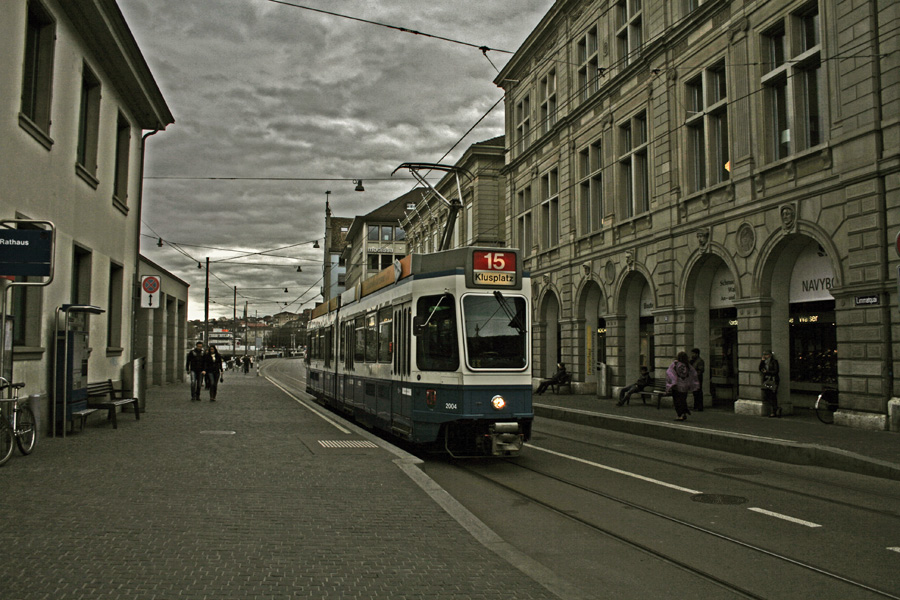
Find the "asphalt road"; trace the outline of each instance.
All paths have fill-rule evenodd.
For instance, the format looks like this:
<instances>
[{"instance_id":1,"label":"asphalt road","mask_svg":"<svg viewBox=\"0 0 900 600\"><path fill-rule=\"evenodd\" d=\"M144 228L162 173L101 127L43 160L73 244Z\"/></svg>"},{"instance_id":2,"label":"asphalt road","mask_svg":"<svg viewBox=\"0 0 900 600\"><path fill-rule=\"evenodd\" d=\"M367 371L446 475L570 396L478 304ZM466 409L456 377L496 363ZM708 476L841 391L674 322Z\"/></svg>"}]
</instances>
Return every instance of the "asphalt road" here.
<instances>
[{"instance_id":1,"label":"asphalt road","mask_svg":"<svg viewBox=\"0 0 900 600\"><path fill-rule=\"evenodd\" d=\"M537 419L532 443L515 459L456 460L428 455L419 468L507 543L569 584L583 598L611 598L900 598L900 483L812 467L794 466L545 419ZM277 371L297 389L302 389L304 374L301 361L278 361Z\"/></svg>"}]
</instances>

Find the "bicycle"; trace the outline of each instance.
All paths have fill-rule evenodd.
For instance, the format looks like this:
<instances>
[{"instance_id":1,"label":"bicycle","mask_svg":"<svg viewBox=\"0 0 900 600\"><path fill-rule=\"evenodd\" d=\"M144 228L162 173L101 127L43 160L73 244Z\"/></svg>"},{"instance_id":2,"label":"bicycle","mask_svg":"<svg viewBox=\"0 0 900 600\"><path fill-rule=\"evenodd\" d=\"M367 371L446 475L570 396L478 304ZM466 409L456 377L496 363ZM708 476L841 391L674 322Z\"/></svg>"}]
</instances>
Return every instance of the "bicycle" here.
<instances>
[{"instance_id":1,"label":"bicycle","mask_svg":"<svg viewBox=\"0 0 900 600\"><path fill-rule=\"evenodd\" d=\"M824 389L815 402L815 410L817 418L824 424L834 424L834 414L838 409L838 389L828 387Z\"/></svg>"},{"instance_id":2,"label":"bicycle","mask_svg":"<svg viewBox=\"0 0 900 600\"><path fill-rule=\"evenodd\" d=\"M0 390L7 388L11 390L9 398L1 398L0 402L6 403L9 407L4 409L4 415L0 420L0 466L6 463L13 453L13 438L23 456L32 453L37 437L37 429L35 416L30 406L20 404L18 394L24 383L11 383L5 378L0 375Z\"/></svg>"}]
</instances>

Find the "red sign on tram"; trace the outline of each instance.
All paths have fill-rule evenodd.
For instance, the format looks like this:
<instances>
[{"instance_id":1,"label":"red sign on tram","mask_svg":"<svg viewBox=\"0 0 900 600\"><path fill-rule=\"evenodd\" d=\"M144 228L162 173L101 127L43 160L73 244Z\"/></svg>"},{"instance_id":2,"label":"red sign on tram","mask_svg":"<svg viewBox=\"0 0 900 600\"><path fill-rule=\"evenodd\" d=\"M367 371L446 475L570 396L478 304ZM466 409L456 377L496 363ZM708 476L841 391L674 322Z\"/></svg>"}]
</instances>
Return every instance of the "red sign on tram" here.
<instances>
[{"instance_id":1,"label":"red sign on tram","mask_svg":"<svg viewBox=\"0 0 900 600\"><path fill-rule=\"evenodd\" d=\"M473 254L473 283L477 285L502 286L515 286L517 282L517 274L516 253L509 251L489 251L475 250Z\"/></svg>"}]
</instances>

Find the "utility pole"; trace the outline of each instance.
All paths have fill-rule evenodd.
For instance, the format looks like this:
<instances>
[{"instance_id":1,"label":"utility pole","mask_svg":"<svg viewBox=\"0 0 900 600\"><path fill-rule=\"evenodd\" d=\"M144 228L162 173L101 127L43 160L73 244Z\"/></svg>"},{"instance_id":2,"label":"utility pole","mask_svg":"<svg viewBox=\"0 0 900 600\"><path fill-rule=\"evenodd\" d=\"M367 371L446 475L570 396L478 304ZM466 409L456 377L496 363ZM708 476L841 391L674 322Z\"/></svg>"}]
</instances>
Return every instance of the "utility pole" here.
<instances>
[{"instance_id":1,"label":"utility pole","mask_svg":"<svg viewBox=\"0 0 900 600\"><path fill-rule=\"evenodd\" d=\"M206 259L206 274L205 297L205 332L204 343L208 348L209 342L209 261L209 256Z\"/></svg>"},{"instance_id":2,"label":"utility pole","mask_svg":"<svg viewBox=\"0 0 900 600\"><path fill-rule=\"evenodd\" d=\"M232 358L234 358L236 354L236 327L237 323L236 318L236 304L237 290L237 286L234 286L233 316L232 326L234 330L232 333L233 346L232 351Z\"/></svg>"}]
</instances>

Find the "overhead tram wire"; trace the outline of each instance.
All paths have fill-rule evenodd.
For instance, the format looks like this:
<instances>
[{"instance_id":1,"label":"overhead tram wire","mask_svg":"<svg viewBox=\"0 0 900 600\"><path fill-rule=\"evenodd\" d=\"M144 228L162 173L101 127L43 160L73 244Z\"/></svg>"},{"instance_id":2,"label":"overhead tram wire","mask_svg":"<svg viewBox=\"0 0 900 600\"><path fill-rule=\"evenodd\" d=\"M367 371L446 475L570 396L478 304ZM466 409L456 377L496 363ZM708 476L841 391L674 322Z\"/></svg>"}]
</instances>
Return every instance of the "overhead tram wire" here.
<instances>
[{"instance_id":1,"label":"overhead tram wire","mask_svg":"<svg viewBox=\"0 0 900 600\"><path fill-rule=\"evenodd\" d=\"M394 30L399 32L412 34L437 40L478 49L484 53L491 51L514 55L514 51L505 50L476 44L447 37L423 32L404 27L370 20L359 17L352 16L297 4L281 0L268 0L269 2L337 17L364 23Z\"/></svg>"}]
</instances>

